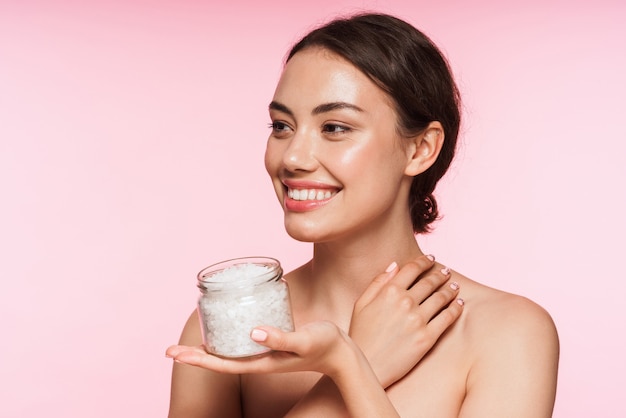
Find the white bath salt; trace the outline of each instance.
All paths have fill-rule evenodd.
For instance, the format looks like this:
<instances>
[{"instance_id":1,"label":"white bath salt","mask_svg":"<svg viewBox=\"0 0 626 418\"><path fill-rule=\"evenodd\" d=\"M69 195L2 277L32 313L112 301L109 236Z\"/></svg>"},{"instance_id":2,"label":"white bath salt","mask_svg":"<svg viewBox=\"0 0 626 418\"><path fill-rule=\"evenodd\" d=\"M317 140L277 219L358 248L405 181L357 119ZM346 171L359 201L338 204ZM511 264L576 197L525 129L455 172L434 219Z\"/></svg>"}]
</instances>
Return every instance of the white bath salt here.
<instances>
[{"instance_id":1,"label":"white bath salt","mask_svg":"<svg viewBox=\"0 0 626 418\"><path fill-rule=\"evenodd\" d=\"M254 278L270 272L270 267L252 264L243 264L230 267L208 278L212 282L238 281L235 289L208 291L199 299L199 310L203 327L205 345L208 352L227 357L241 357L259 354L270 350L250 339L250 334L253 328L262 325L268 325L287 331L293 331L293 326L288 289L286 283L281 279L267 280L255 283ZM251 283L246 287L240 287L240 280Z\"/></svg>"},{"instance_id":2,"label":"white bath salt","mask_svg":"<svg viewBox=\"0 0 626 418\"><path fill-rule=\"evenodd\" d=\"M237 264L227 268L207 278L212 282L230 282L256 278L261 275L267 274L271 271L270 267L262 265L250 263L244 263L242 264Z\"/></svg>"}]
</instances>

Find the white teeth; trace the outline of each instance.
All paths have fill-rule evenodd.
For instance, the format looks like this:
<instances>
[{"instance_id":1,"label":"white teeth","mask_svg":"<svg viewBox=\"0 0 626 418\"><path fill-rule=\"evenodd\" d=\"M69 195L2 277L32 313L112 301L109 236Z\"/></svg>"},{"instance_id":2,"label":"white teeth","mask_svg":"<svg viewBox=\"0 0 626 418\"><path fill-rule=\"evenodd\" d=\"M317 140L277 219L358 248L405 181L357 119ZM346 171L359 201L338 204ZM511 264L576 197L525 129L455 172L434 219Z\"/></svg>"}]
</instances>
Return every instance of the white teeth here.
<instances>
[{"instance_id":1,"label":"white teeth","mask_svg":"<svg viewBox=\"0 0 626 418\"><path fill-rule=\"evenodd\" d=\"M304 189L288 189L288 195L291 199L303 201L306 200L323 200L331 198L334 193L328 190Z\"/></svg>"}]
</instances>

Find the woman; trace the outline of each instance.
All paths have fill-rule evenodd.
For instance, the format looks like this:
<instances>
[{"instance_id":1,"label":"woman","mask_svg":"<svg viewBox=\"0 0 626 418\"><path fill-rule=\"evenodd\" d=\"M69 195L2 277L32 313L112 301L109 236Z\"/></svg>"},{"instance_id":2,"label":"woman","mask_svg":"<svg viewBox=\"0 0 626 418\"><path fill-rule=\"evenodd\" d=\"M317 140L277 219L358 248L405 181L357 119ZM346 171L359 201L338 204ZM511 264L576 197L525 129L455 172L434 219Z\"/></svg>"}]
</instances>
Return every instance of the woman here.
<instances>
[{"instance_id":1,"label":"woman","mask_svg":"<svg viewBox=\"0 0 626 418\"><path fill-rule=\"evenodd\" d=\"M527 299L483 286L435 262L433 256L424 256L414 235L427 232L439 213L432 192L454 156L460 118L458 93L445 58L427 37L407 23L387 15L367 14L337 20L311 32L292 48L269 108L272 130L267 143L265 163L284 211L285 228L294 239L314 243L313 260L285 276L290 288L296 332L286 333L259 324L250 338L275 350L268 355L242 360L224 360L204 353L197 316L193 313L183 331L179 345L168 348L167 355L174 358L170 417L382 416L423 417L550 417L554 401L558 360L558 339L552 320L544 310Z\"/></svg>"}]
</instances>

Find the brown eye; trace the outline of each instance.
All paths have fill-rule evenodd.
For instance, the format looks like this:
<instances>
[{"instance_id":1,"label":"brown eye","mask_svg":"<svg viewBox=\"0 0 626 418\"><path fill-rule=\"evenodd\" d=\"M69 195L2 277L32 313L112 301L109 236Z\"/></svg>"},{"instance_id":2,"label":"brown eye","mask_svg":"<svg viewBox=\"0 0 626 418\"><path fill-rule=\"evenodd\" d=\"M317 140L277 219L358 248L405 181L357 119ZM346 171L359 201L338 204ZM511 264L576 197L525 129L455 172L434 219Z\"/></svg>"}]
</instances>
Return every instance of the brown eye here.
<instances>
[{"instance_id":1,"label":"brown eye","mask_svg":"<svg viewBox=\"0 0 626 418\"><path fill-rule=\"evenodd\" d=\"M336 124L324 124L322 130L325 133L333 134L337 134L344 133L350 131L350 128L347 127L342 125Z\"/></svg>"},{"instance_id":2,"label":"brown eye","mask_svg":"<svg viewBox=\"0 0 626 418\"><path fill-rule=\"evenodd\" d=\"M270 122L269 126L272 130L274 135L277 136L283 136L292 130L291 129L286 123L279 121L275 121L271 123Z\"/></svg>"}]
</instances>

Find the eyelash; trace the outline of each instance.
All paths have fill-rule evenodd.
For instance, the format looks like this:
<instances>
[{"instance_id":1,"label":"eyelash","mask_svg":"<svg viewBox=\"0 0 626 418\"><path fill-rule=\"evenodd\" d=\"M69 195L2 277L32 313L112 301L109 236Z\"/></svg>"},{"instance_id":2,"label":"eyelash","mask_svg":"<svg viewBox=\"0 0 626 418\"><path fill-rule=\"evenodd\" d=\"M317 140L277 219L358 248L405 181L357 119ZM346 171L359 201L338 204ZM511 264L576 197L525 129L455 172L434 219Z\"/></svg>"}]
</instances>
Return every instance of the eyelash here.
<instances>
[{"instance_id":1,"label":"eyelash","mask_svg":"<svg viewBox=\"0 0 626 418\"><path fill-rule=\"evenodd\" d=\"M349 132L352 130L348 127L343 125L331 123L330 123L323 125L322 132L332 135L337 135ZM333 130L337 128L341 129L339 131ZM328 129L330 128L335 128L333 129Z\"/></svg>"},{"instance_id":2,"label":"eyelash","mask_svg":"<svg viewBox=\"0 0 626 418\"><path fill-rule=\"evenodd\" d=\"M283 127L283 128L287 125L281 122L271 122L269 123L268 124L268 128L275 130L279 129L279 125Z\"/></svg>"},{"instance_id":3,"label":"eyelash","mask_svg":"<svg viewBox=\"0 0 626 418\"><path fill-rule=\"evenodd\" d=\"M339 124L329 123L322 126L322 132L328 135L338 135L350 132L352 128ZM275 132L279 133L290 127L286 123L278 121L268 123L268 128L272 129Z\"/></svg>"}]
</instances>

